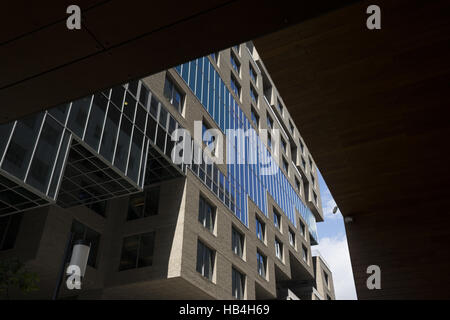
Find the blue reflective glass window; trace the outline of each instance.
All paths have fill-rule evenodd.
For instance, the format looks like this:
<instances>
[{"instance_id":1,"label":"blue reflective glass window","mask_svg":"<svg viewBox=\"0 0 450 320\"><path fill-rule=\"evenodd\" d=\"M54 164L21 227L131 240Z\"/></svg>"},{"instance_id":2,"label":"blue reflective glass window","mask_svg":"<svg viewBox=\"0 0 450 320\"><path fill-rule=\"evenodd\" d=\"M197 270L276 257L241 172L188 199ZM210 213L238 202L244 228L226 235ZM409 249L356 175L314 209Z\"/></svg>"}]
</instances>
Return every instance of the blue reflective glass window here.
<instances>
[{"instance_id":1,"label":"blue reflective glass window","mask_svg":"<svg viewBox=\"0 0 450 320\"><path fill-rule=\"evenodd\" d=\"M189 82L188 84L192 91L195 91L195 82L196 76L197 64L195 60L189 63L190 65Z\"/></svg>"},{"instance_id":2,"label":"blue reflective glass window","mask_svg":"<svg viewBox=\"0 0 450 320\"><path fill-rule=\"evenodd\" d=\"M212 116L218 125L219 104L220 86L220 77L216 72L215 83L215 92L214 110Z\"/></svg>"},{"instance_id":3,"label":"blue reflective glass window","mask_svg":"<svg viewBox=\"0 0 450 320\"><path fill-rule=\"evenodd\" d=\"M252 177L252 173L250 169L249 165L247 165L247 171L248 187L248 191L247 191L249 196L252 201L254 201L253 195L252 194L253 184Z\"/></svg>"},{"instance_id":4,"label":"blue reflective glass window","mask_svg":"<svg viewBox=\"0 0 450 320\"><path fill-rule=\"evenodd\" d=\"M253 199L256 204L258 203L257 192L257 180L256 175L254 170L252 170L252 177L253 193Z\"/></svg>"},{"instance_id":5,"label":"blue reflective glass window","mask_svg":"<svg viewBox=\"0 0 450 320\"><path fill-rule=\"evenodd\" d=\"M224 175L220 172L219 175L219 197L222 202L224 201L224 192L225 185L224 187L225 179Z\"/></svg>"},{"instance_id":6,"label":"blue reflective glass window","mask_svg":"<svg viewBox=\"0 0 450 320\"><path fill-rule=\"evenodd\" d=\"M226 177L225 179L225 200L224 202L227 207L229 206L229 196L230 198L229 189L229 181Z\"/></svg>"},{"instance_id":7,"label":"blue reflective glass window","mask_svg":"<svg viewBox=\"0 0 450 320\"><path fill-rule=\"evenodd\" d=\"M240 64L237 59L232 52L230 55L230 61L233 69L239 74L240 72Z\"/></svg>"},{"instance_id":8,"label":"blue reflective glass window","mask_svg":"<svg viewBox=\"0 0 450 320\"><path fill-rule=\"evenodd\" d=\"M197 65L196 84L195 94L200 101L201 101L202 90L203 78L203 73L202 75L203 69L203 58L196 60Z\"/></svg>"},{"instance_id":9,"label":"blue reflective glass window","mask_svg":"<svg viewBox=\"0 0 450 320\"><path fill-rule=\"evenodd\" d=\"M258 205L262 212L263 211L265 210L262 210L261 193L261 185L259 180L257 176L256 178L257 194L257 201Z\"/></svg>"},{"instance_id":10,"label":"blue reflective glass window","mask_svg":"<svg viewBox=\"0 0 450 320\"><path fill-rule=\"evenodd\" d=\"M224 107L224 100L222 97L219 101L219 109L216 116L216 121L219 127L223 130L224 130L224 111L223 113Z\"/></svg>"},{"instance_id":11,"label":"blue reflective glass window","mask_svg":"<svg viewBox=\"0 0 450 320\"><path fill-rule=\"evenodd\" d=\"M207 110L210 115L212 115L213 114L215 97L214 82L215 72L210 70L209 79L210 79L209 84L209 96Z\"/></svg>"},{"instance_id":12,"label":"blue reflective glass window","mask_svg":"<svg viewBox=\"0 0 450 320\"><path fill-rule=\"evenodd\" d=\"M231 211L234 212L235 212L235 193L234 182L235 181L231 180L230 189L230 199Z\"/></svg>"},{"instance_id":13,"label":"blue reflective glass window","mask_svg":"<svg viewBox=\"0 0 450 320\"><path fill-rule=\"evenodd\" d=\"M244 177L245 181L245 189L247 194L250 194L249 190L250 190L251 186L250 188L249 175L248 165L246 164L244 164L244 169L245 173Z\"/></svg>"},{"instance_id":14,"label":"blue reflective glass window","mask_svg":"<svg viewBox=\"0 0 450 320\"><path fill-rule=\"evenodd\" d=\"M243 224L248 225L247 209L247 205L245 200L246 198L245 194L241 188L240 198L241 197L240 201L241 205L241 220L245 223Z\"/></svg>"},{"instance_id":15,"label":"blue reflective glass window","mask_svg":"<svg viewBox=\"0 0 450 320\"><path fill-rule=\"evenodd\" d=\"M230 108L229 97L230 95L228 89L226 90L225 101L225 111L224 109L225 117L225 129L231 128L230 127Z\"/></svg>"},{"instance_id":16,"label":"blue reflective glass window","mask_svg":"<svg viewBox=\"0 0 450 320\"><path fill-rule=\"evenodd\" d=\"M253 108L251 108L251 119L254 125L258 128L259 126L259 116L255 109Z\"/></svg>"},{"instance_id":17,"label":"blue reflective glass window","mask_svg":"<svg viewBox=\"0 0 450 320\"><path fill-rule=\"evenodd\" d=\"M179 75L180 73L181 75L181 69L182 65L177 65L179 66L175 66L177 67L175 68Z\"/></svg>"},{"instance_id":18,"label":"blue reflective glass window","mask_svg":"<svg viewBox=\"0 0 450 320\"><path fill-rule=\"evenodd\" d=\"M265 238L265 225L260 219L256 217L255 220L256 230L256 234L258 239L264 242Z\"/></svg>"},{"instance_id":19,"label":"blue reflective glass window","mask_svg":"<svg viewBox=\"0 0 450 320\"><path fill-rule=\"evenodd\" d=\"M254 89L252 85L250 87L250 94L252 101L255 101L253 102L257 103L258 96L255 89Z\"/></svg>"},{"instance_id":20,"label":"blue reflective glass window","mask_svg":"<svg viewBox=\"0 0 450 320\"><path fill-rule=\"evenodd\" d=\"M188 82L189 76L189 71L190 65L189 67L189 62L182 64L182 70L181 75L185 82L188 83L189 81Z\"/></svg>"},{"instance_id":21,"label":"blue reflective glass window","mask_svg":"<svg viewBox=\"0 0 450 320\"><path fill-rule=\"evenodd\" d=\"M232 90L235 95L239 100L240 98L240 96L241 88L236 79L232 76L230 82Z\"/></svg>"},{"instance_id":22,"label":"blue reflective glass window","mask_svg":"<svg viewBox=\"0 0 450 320\"><path fill-rule=\"evenodd\" d=\"M226 88L224 83L221 79L221 93L220 112L220 116L219 114L220 121L220 125L219 125L222 130L225 130L225 109L226 95L226 91L225 93Z\"/></svg>"},{"instance_id":23,"label":"blue reflective glass window","mask_svg":"<svg viewBox=\"0 0 450 320\"><path fill-rule=\"evenodd\" d=\"M201 101L206 110L207 109L209 94L209 59L205 58L203 60L203 86L202 99Z\"/></svg>"},{"instance_id":24,"label":"blue reflective glass window","mask_svg":"<svg viewBox=\"0 0 450 320\"><path fill-rule=\"evenodd\" d=\"M256 83L256 77L257 77L256 73L254 69L251 65L250 63L249 67L249 71L251 79L255 82L253 83Z\"/></svg>"}]
</instances>

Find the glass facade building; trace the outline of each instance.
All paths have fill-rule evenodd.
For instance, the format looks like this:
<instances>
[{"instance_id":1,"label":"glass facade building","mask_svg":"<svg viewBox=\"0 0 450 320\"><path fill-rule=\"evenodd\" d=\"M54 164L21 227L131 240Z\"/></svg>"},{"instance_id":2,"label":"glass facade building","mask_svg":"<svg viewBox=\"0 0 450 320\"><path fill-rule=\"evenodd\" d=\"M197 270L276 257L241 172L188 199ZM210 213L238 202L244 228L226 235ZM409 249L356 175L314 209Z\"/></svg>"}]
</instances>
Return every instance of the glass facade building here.
<instances>
[{"instance_id":1,"label":"glass facade building","mask_svg":"<svg viewBox=\"0 0 450 320\"><path fill-rule=\"evenodd\" d=\"M0 207L0 216L53 203L66 207L96 202L140 191L144 188L145 180L153 182L182 175L185 167L181 165L174 165L170 160L173 144L170 135L179 125L163 105L141 81L135 81L127 84L115 87L26 118L0 126Z\"/></svg>"},{"instance_id":2,"label":"glass facade building","mask_svg":"<svg viewBox=\"0 0 450 320\"><path fill-rule=\"evenodd\" d=\"M267 192L268 192L292 223L297 226L295 211L299 212L307 223L312 239L318 241L315 217L311 211L303 202L281 169L277 167L275 175L261 175L264 165L273 161L272 155L258 135L245 135L240 143L227 139L227 154L233 154L236 158L227 167L228 176L224 174L214 165L201 164L200 168L196 164L190 168L214 191L219 188L217 194L224 204L248 227L247 196L253 201L264 214L268 217ZM245 131L251 129L251 121L245 114L208 57L203 57L177 66L175 69L211 116L224 134L230 129L241 129ZM241 159L250 159L252 156L258 163L251 164Z\"/></svg>"}]
</instances>

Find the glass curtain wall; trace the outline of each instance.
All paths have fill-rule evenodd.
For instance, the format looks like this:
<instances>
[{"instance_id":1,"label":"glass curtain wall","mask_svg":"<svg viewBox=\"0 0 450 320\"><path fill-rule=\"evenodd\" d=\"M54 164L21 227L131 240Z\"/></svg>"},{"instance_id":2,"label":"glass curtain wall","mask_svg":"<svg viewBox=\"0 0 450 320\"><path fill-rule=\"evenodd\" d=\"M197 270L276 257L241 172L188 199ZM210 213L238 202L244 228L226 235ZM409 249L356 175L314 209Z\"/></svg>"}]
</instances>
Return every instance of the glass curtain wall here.
<instances>
[{"instance_id":1,"label":"glass curtain wall","mask_svg":"<svg viewBox=\"0 0 450 320\"><path fill-rule=\"evenodd\" d=\"M207 186L211 185L211 190L217 184L218 190L217 195L232 212L248 227L247 194L267 217L268 214L267 191L273 197L278 205L293 224L297 225L295 210L299 212L307 223L312 237L317 241L317 234L315 218L309 208L305 205L280 168L277 166L275 175L261 175L262 170L272 157L270 152L257 135L246 136L239 143L235 140L228 144L227 154L234 154L234 163L227 165L228 176L226 176L212 164L193 165L191 168ZM178 73L186 83L225 135L227 129L241 129L245 131L251 128L251 122L245 114L218 73L208 57L203 57L180 65L175 68ZM242 161L252 156L257 159L256 163L252 164ZM250 149L250 144L257 147Z\"/></svg>"}]
</instances>

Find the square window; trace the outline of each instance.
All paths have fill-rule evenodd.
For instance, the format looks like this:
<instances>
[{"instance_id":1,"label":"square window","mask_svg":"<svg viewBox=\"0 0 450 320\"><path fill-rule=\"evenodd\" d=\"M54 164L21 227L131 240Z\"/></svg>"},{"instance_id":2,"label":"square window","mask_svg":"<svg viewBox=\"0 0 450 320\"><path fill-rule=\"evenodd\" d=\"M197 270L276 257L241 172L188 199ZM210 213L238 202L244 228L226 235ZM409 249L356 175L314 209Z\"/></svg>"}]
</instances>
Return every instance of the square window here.
<instances>
[{"instance_id":1,"label":"square window","mask_svg":"<svg viewBox=\"0 0 450 320\"><path fill-rule=\"evenodd\" d=\"M15 245L16 239L19 232L20 227L23 214L21 213L5 216L0 217L0 251L5 250L13 249Z\"/></svg>"},{"instance_id":2,"label":"square window","mask_svg":"<svg viewBox=\"0 0 450 320\"><path fill-rule=\"evenodd\" d=\"M291 159L292 161L296 166L297 162L297 147L293 144L292 144L290 149L291 153Z\"/></svg>"},{"instance_id":3,"label":"square window","mask_svg":"<svg viewBox=\"0 0 450 320\"><path fill-rule=\"evenodd\" d=\"M219 52L215 52L211 54L211 56L218 66L219 64Z\"/></svg>"},{"instance_id":4,"label":"square window","mask_svg":"<svg viewBox=\"0 0 450 320\"><path fill-rule=\"evenodd\" d=\"M239 100L240 100L241 94L241 87L237 81L232 74L231 79L231 85L232 91Z\"/></svg>"},{"instance_id":5,"label":"square window","mask_svg":"<svg viewBox=\"0 0 450 320\"><path fill-rule=\"evenodd\" d=\"M316 191L312 191L313 194L314 204L318 205L318 198L316 193L314 192Z\"/></svg>"},{"instance_id":6,"label":"square window","mask_svg":"<svg viewBox=\"0 0 450 320\"><path fill-rule=\"evenodd\" d=\"M232 229L232 249L235 254L242 258L243 258L244 242L244 235L238 231L233 226Z\"/></svg>"},{"instance_id":7,"label":"square window","mask_svg":"<svg viewBox=\"0 0 450 320\"><path fill-rule=\"evenodd\" d=\"M292 122L292 121L289 120L289 125L291 133L294 134L294 126Z\"/></svg>"},{"instance_id":8,"label":"square window","mask_svg":"<svg viewBox=\"0 0 450 320\"><path fill-rule=\"evenodd\" d=\"M167 100L168 100L181 114L183 110L184 94L181 93L181 91L168 76L166 76L164 88L164 95Z\"/></svg>"},{"instance_id":9,"label":"square window","mask_svg":"<svg viewBox=\"0 0 450 320\"><path fill-rule=\"evenodd\" d=\"M259 116L255 109L252 106L251 111L251 119L256 128L260 127L259 126Z\"/></svg>"},{"instance_id":10,"label":"square window","mask_svg":"<svg viewBox=\"0 0 450 320\"><path fill-rule=\"evenodd\" d=\"M98 202L92 203L86 205L86 207L90 209L96 213L103 217L106 217L106 211L107 201L102 201Z\"/></svg>"},{"instance_id":11,"label":"square window","mask_svg":"<svg viewBox=\"0 0 450 320\"><path fill-rule=\"evenodd\" d=\"M215 252L200 241L198 241L197 252L197 264L196 269L202 276L211 281L213 276L214 268Z\"/></svg>"},{"instance_id":12,"label":"square window","mask_svg":"<svg viewBox=\"0 0 450 320\"><path fill-rule=\"evenodd\" d=\"M155 232L148 233L130 236L124 238L123 241L121 257L119 268L119 271L149 266L153 265L153 256L155 237Z\"/></svg>"},{"instance_id":13,"label":"square window","mask_svg":"<svg viewBox=\"0 0 450 320\"><path fill-rule=\"evenodd\" d=\"M286 173L287 175L288 173L288 164L287 160L283 157L282 158L282 164L283 168Z\"/></svg>"},{"instance_id":14,"label":"square window","mask_svg":"<svg viewBox=\"0 0 450 320\"><path fill-rule=\"evenodd\" d=\"M278 212L274 210L273 213L274 222L274 226L278 229L281 230L281 216Z\"/></svg>"},{"instance_id":15,"label":"square window","mask_svg":"<svg viewBox=\"0 0 450 320\"><path fill-rule=\"evenodd\" d=\"M293 230L289 228L289 242L292 247L295 247L296 242L295 239L295 234Z\"/></svg>"},{"instance_id":16,"label":"square window","mask_svg":"<svg viewBox=\"0 0 450 320\"><path fill-rule=\"evenodd\" d=\"M251 99L256 105L257 107L258 103L258 95L256 91L256 89L254 89L253 85L250 85L250 95Z\"/></svg>"},{"instance_id":17,"label":"square window","mask_svg":"<svg viewBox=\"0 0 450 320\"><path fill-rule=\"evenodd\" d=\"M216 137L210 132L207 131L211 129L211 126L204 120L202 122L202 139L207 148L213 156L216 155L215 143L215 139Z\"/></svg>"},{"instance_id":18,"label":"square window","mask_svg":"<svg viewBox=\"0 0 450 320\"><path fill-rule=\"evenodd\" d=\"M329 279L328 274L324 271L323 273L324 277L324 281L328 289L329 287Z\"/></svg>"},{"instance_id":19,"label":"square window","mask_svg":"<svg viewBox=\"0 0 450 320\"><path fill-rule=\"evenodd\" d=\"M253 67L252 66L250 62L249 65L249 71L250 77L255 84L257 83L257 74Z\"/></svg>"},{"instance_id":20,"label":"square window","mask_svg":"<svg viewBox=\"0 0 450 320\"><path fill-rule=\"evenodd\" d=\"M271 116L267 113L267 125L268 129L273 129L273 120Z\"/></svg>"},{"instance_id":21,"label":"square window","mask_svg":"<svg viewBox=\"0 0 450 320\"><path fill-rule=\"evenodd\" d=\"M304 152L304 145L302 141L300 140L299 139L299 143L302 155Z\"/></svg>"},{"instance_id":22,"label":"square window","mask_svg":"<svg viewBox=\"0 0 450 320\"><path fill-rule=\"evenodd\" d=\"M266 279L267 263L267 258L259 251L257 251L257 270L259 275L265 279Z\"/></svg>"},{"instance_id":23,"label":"square window","mask_svg":"<svg viewBox=\"0 0 450 320\"><path fill-rule=\"evenodd\" d=\"M211 205L208 201L201 196L200 195L199 206L199 214L198 219L201 224L207 229L211 232L214 232L215 220L215 212L216 208Z\"/></svg>"},{"instance_id":24,"label":"square window","mask_svg":"<svg viewBox=\"0 0 450 320\"><path fill-rule=\"evenodd\" d=\"M281 146L284 153L286 153L287 145L286 141L281 137Z\"/></svg>"},{"instance_id":25,"label":"square window","mask_svg":"<svg viewBox=\"0 0 450 320\"><path fill-rule=\"evenodd\" d=\"M304 238L306 235L306 231L305 233L306 228L305 224L301 221L299 223L300 229L300 233Z\"/></svg>"},{"instance_id":26,"label":"square window","mask_svg":"<svg viewBox=\"0 0 450 320\"><path fill-rule=\"evenodd\" d=\"M127 220L133 220L147 217L159 214L158 213L159 205L159 198L160 190L159 185L158 187L148 188L144 192L136 194L130 196L128 210Z\"/></svg>"},{"instance_id":27,"label":"square window","mask_svg":"<svg viewBox=\"0 0 450 320\"><path fill-rule=\"evenodd\" d=\"M303 244L302 246L302 258L307 264L308 262L308 250Z\"/></svg>"},{"instance_id":28,"label":"square window","mask_svg":"<svg viewBox=\"0 0 450 320\"><path fill-rule=\"evenodd\" d=\"M295 178L295 184L298 191L300 194L301 187L299 179L296 177Z\"/></svg>"},{"instance_id":29,"label":"square window","mask_svg":"<svg viewBox=\"0 0 450 320\"><path fill-rule=\"evenodd\" d=\"M275 253L277 258L281 260L283 259L283 245L281 241L279 239L275 238Z\"/></svg>"},{"instance_id":30,"label":"square window","mask_svg":"<svg viewBox=\"0 0 450 320\"><path fill-rule=\"evenodd\" d=\"M283 116L283 108L284 110L282 103L281 105L281 101L278 99L277 100L277 108L281 116L282 114Z\"/></svg>"},{"instance_id":31,"label":"square window","mask_svg":"<svg viewBox=\"0 0 450 320\"><path fill-rule=\"evenodd\" d=\"M235 53L230 52L230 60L232 68L235 70L238 75L240 75L240 71L241 65L238 59L237 58L234 54Z\"/></svg>"},{"instance_id":32,"label":"square window","mask_svg":"<svg viewBox=\"0 0 450 320\"><path fill-rule=\"evenodd\" d=\"M255 84L257 83L258 76L255 70L252 66L250 62L249 65L249 69L250 77Z\"/></svg>"},{"instance_id":33,"label":"square window","mask_svg":"<svg viewBox=\"0 0 450 320\"><path fill-rule=\"evenodd\" d=\"M237 271L233 266L232 271L232 293L234 298L240 300L244 298L245 286L245 275Z\"/></svg>"},{"instance_id":34,"label":"square window","mask_svg":"<svg viewBox=\"0 0 450 320\"><path fill-rule=\"evenodd\" d=\"M265 240L265 224L258 218L256 218L256 234L258 239L264 242Z\"/></svg>"}]
</instances>

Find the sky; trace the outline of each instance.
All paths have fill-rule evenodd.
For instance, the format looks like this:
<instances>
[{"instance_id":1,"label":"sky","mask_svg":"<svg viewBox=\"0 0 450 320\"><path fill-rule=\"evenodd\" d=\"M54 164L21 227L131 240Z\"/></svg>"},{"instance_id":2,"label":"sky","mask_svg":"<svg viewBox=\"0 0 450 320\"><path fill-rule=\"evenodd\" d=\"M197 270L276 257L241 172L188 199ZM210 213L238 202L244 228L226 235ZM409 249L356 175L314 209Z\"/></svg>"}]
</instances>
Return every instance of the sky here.
<instances>
[{"instance_id":1,"label":"sky","mask_svg":"<svg viewBox=\"0 0 450 320\"><path fill-rule=\"evenodd\" d=\"M317 227L319 239L319 245L313 247L313 254L317 249L330 267L332 272L336 297L337 300L353 300L357 298L347 241L343 218L339 210L334 215L332 212L336 204L322 176L319 171L319 184L324 216L324 222L317 223Z\"/></svg>"}]
</instances>

